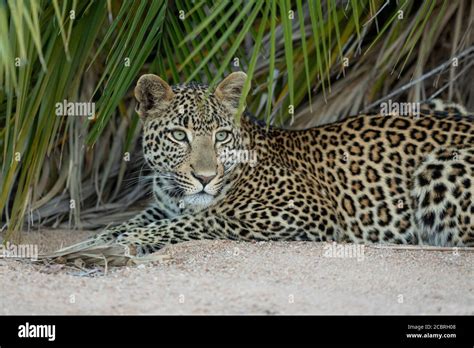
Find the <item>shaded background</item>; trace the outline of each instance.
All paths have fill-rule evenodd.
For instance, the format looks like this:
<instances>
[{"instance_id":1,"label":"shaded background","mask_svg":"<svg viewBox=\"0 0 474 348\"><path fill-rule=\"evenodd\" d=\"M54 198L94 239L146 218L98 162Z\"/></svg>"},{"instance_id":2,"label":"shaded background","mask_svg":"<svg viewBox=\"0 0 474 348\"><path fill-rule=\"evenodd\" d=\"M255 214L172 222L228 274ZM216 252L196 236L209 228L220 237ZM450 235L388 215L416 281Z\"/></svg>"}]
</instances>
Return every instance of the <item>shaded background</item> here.
<instances>
[{"instance_id":1,"label":"shaded background","mask_svg":"<svg viewBox=\"0 0 474 348\"><path fill-rule=\"evenodd\" d=\"M249 76L246 86L248 108L257 117L275 125L291 128L302 128L332 122L366 109L377 108L382 100L389 98L395 101L418 101L437 97L464 104L474 110L473 58L474 54L474 3L470 1L335 1L268 1L258 0L236 1L92 1L86 0L54 1L12 1L0 0L0 210L3 229L7 230L7 238L18 237L21 230L47 226L77 229L92 229L129 219L150 197L149 177L142 158L140 144L140 122L134 110L133 87L141 73L156 73L172 84L194 80L214 85L231 71L244 70ZM93 120L82 117L56 117L55 104L64 100L75 102L95 102L96 114Z\"/></svg>"}]
</instances>

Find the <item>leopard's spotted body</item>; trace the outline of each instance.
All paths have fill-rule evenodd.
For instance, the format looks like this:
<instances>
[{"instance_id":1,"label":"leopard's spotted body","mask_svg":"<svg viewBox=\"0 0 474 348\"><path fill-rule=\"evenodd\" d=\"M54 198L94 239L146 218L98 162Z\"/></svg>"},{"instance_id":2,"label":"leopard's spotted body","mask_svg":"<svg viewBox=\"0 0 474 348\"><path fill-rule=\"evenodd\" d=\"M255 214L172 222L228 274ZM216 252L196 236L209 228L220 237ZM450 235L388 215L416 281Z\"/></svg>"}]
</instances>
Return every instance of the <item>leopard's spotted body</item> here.
<instances>
[{"instance_id":1,"label":"leopard's spotted body","mask_svg":"<svg viewBox=\"0 0 474 348\"><path fill-rule=\"evenodd\" d=\"M461 115L453 106L447 113L422 109L419 116L385 116L374 113L351 117L340 122L306 130L292 131L271 128L266 130L244 116L239 127L235 124L234 117L245 78L244 73L234 73L227 77L211 95L206 96L207 87L195 84L171 87L155 75L144 75L138 82L135 93L140 104L138 111L144 122L143 146L146 160L155 173L154 188L156 202L132 220L99 234L91 242L115 242L136 246L139 254L151 252L171 243L197 239L343 241L361 243L427 244L449 246L474 246L474 119L472 115ZM235 161L218 155L226 150L237 150L245 158L255 157L256 161Z\"/></svg>"}]
</instances>

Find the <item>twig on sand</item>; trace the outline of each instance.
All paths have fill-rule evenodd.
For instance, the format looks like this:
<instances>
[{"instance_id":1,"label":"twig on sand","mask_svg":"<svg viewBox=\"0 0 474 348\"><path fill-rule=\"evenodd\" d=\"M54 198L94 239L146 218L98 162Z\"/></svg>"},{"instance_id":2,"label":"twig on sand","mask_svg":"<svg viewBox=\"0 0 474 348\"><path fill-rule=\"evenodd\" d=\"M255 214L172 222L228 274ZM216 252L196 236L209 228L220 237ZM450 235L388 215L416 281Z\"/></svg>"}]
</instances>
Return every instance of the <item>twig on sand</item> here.
<instances>
[{"instance_id":1,"label":"twig on sand","mask_svg":"<svg viewBox=\"0 0 474 348\"><path fill-rule=\"evenodd\" d=\"M422 245L379 245L373 244L375 245L367 245L368 247L378 249L404 250L419 250L434 251L463 252L474 252L474 247L442 247Z\"/></svg>"}]
</instances>

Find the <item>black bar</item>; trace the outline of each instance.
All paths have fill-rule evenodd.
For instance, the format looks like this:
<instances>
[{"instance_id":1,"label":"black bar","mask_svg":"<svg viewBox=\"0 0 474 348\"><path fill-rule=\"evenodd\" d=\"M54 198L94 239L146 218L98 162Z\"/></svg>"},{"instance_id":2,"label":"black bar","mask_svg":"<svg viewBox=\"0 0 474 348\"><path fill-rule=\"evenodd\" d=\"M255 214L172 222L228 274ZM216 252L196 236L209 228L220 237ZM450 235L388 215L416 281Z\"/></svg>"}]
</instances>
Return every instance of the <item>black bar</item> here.
<instances>
[{"instance_id":1,"label":"black bar","mask_svg":"<svg viewBox=\"0 0 474 348\"><path fill-rule=\"evenodd\" d=\"M7 348L14 345L41 345L87 344L110 345L125 344L133 346L149 344L156 345L172 344L209 345L247 344L266 345L282 344L290 346L305 344L313 345L318 344L342 344L349 345L360 344L421 345L426 346L441 345L473 347L474 339L474 321L472 316L136 316L0 316L0 348ZM27 323L37 325L55 325L55 341L50 341L46 338L18 338L19 326ZM455 334L456 337L448 337L434 338L433 334L450 335ZM407 334L428 335L421 338L408 338Z\"/></svg>"}]
</instances>

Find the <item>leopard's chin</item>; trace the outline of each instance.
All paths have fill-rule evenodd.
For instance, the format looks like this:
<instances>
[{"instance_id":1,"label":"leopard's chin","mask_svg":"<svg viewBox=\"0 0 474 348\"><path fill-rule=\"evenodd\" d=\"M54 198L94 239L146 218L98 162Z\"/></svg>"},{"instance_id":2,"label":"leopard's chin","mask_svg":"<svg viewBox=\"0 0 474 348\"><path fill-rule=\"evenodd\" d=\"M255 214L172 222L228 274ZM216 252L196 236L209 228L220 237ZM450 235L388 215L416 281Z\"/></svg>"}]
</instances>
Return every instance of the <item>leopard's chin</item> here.
<instances>
[{"instance_id":1,"label":"leopard's chin","mask_svg":"<svg viewBox=\"0 0 474 348\"><path fill-rule=\"evenodd\" d=\"M189 195L185 195L183 198L184 204L192 206L196 208L203 208L207 207L212 204L215 198L215 196L204 192L200 192L200 193Z\"/></svg>"}]
</instances>

